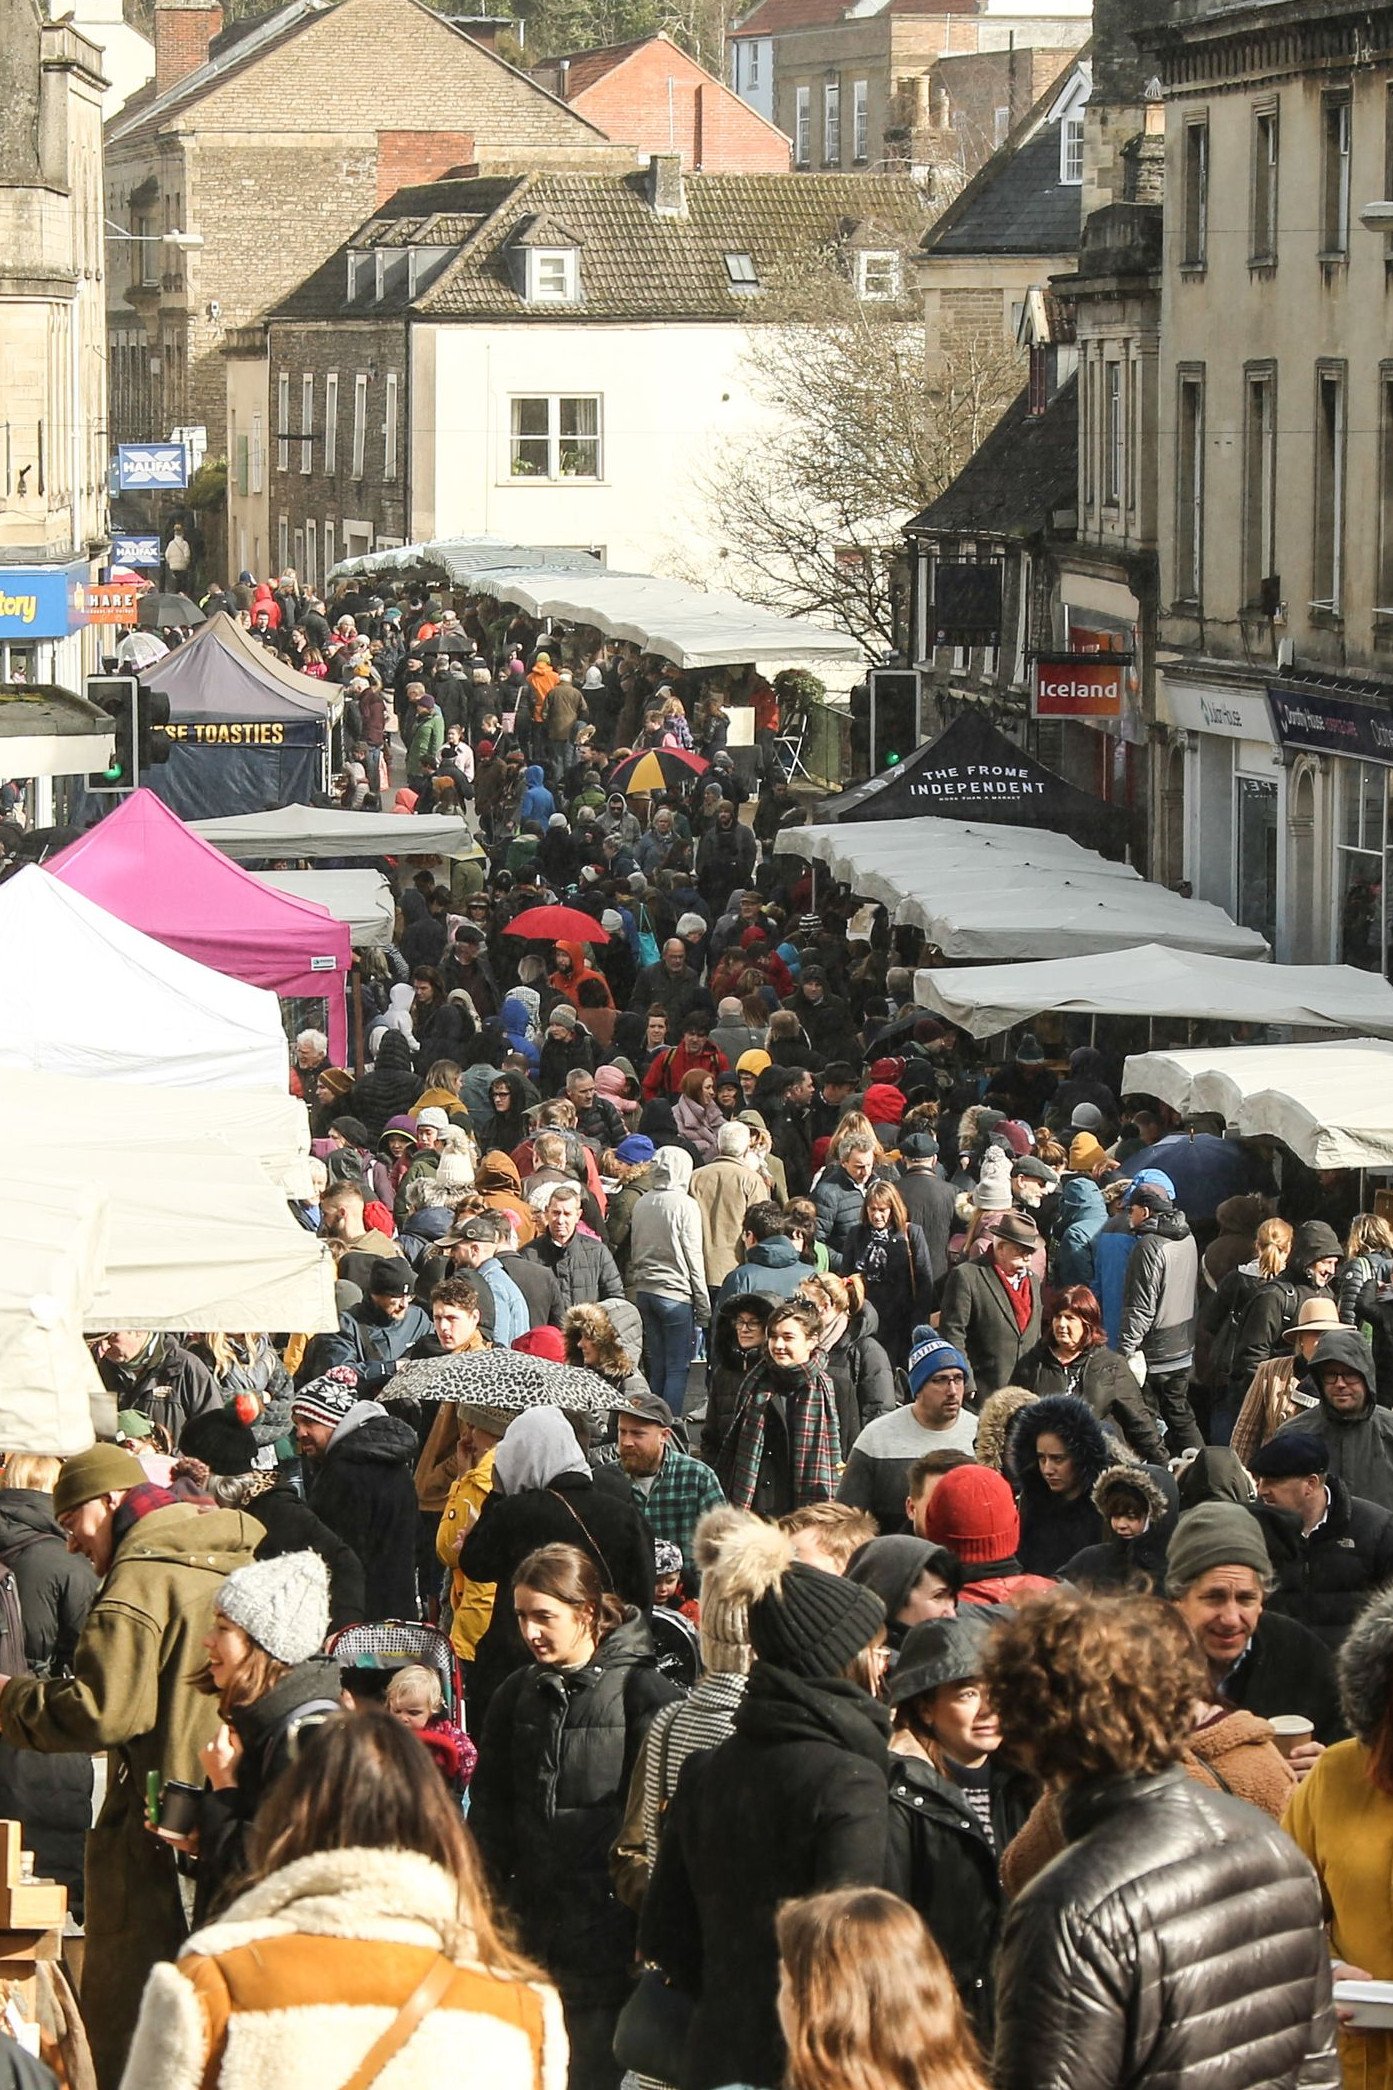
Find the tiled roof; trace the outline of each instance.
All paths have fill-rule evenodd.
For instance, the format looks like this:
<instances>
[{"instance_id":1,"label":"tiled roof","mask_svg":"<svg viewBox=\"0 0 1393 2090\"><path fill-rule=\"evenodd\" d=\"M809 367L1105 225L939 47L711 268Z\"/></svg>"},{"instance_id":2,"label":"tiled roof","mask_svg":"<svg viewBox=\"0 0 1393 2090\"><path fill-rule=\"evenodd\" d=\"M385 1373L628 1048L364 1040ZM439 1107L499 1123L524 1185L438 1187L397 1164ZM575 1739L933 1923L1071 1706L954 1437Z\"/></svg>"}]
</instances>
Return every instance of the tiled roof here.
<instances>
[{"instance_id":1,"label":"tiled roof","mask_svg":"<svg viewBox=\"0 0 1393 2090\"><path fill-rule=\"evenodd\" d=\"M1069 255L1077 252L1081 227L1081 186L1060 181L1060 133L1057 125L1047 125L1008 157L990 159L945 216L945 222L931 231L923 249L927 255L978 254Z\"/></svg>"},{"instance_id":2,"label":"tiled roof","mask_svg":"<svg viewBox=\"0 0 1393 2090\"><path fill-rule=\"evenodd\" d=\"M840 21L847 12L853 0L761 0L759 4L728 33L734 38L771 36L784 31L823 26Z\"/></svg>"},{"instance_id":3,"label":"tiled roof","mask_svg":"<svg viewBox=\"0 0 1393 2090\"><path fill-rule=\"evenodd\" d=\"M1042 415L1030 416L1028 387L1022 391L945 492L905 526L910 534L970 534L1028 539L1043 533L1056 511L1074 508L1077 497L1077 382L1072 376L1057 392Z\"/></svg>"},{"instance_id":4,"label":"tiled roof","mask_svg":"<svg viewBox=\"0 0 1393 2090\"><path fill-rule=\"evenodd\" d=\"M148 123L159 124L175 110L199 98L242 66L270 52L324 12L330 0L290 0L290 4L272 11L214 51L207 62L185 75L161 93L130 98L106 133L108 144L123 140Z\"/></svg>"},{"instance_id":5,"label":"tiled roof","mask_svg":"<svg viewBox=\"0 0 1393 2090\"><path fill-rule=\"evenodd\" d=\"M546 61L545 65L537 69L537 76L544 76L548 83L554 76L557 68L564 63L567 67L564 89L557 89L565 100L570 101L606 76L626 59L652 41L670 41L664 36L636 38L616 45L564 54Z\"/></svg>"},{"instance_id":6,"label":"tiled roof","mask_svg":"<svg viewBox=\"0 0 1393 2090\"><path fill-rule=\"evenodd\" d=\"M867 220L884 225L886 244L916 242L926 221L921 195L907 178L865 175L696 174L685 177L686 216L658 216L648 201L646 172L626 174L538 174L496 179L460 179L402 192L269 315L280 319L371 319L408 306L422 317L545 323L656 319L750 322L759 301L732 289L725 254L749 253L762 280L855 236ZM401 290L379 304L347 297L347 253L369 245L407 245L400 228L423 218L470 226L460 254L411 302ZM567 229L578 245L581 298L576 304L529 305L520 294L510 255L536 220Z\"/></svg>"}]
</instances>

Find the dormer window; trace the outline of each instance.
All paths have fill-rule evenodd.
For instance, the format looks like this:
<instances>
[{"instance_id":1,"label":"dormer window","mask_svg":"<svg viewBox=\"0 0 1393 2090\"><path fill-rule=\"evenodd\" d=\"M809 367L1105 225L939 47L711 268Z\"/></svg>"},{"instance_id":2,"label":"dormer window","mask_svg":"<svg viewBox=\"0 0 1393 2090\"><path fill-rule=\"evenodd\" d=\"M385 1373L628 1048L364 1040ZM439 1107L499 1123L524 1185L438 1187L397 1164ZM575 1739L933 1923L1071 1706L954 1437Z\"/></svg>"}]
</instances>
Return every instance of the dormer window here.
<instances>
[{"instance_id":1,"label":"dormer window","mask_svg":"<svg viewBox=\"0 0 1393 2090\"><path fill-rule=\"evenodd\" d=\"M856 284L858 298L862 301L893 301L901 295L901 256L894 250L863 250L856 255Z\"/></svg>"},{"instance_id":2,"label":"dormer window","mask_svg":"<svg viewBox=\"0 0 1393 2090\"><path fill-rule=\"evenodd\" d=\"M756 291L760 287L757 269L751 255L745 252L730 252L725 254L724 262L731 290L749 292Z\"/></svg>"},{"instance_id":3,"label":"dormer window","mask_svg":"<svg viewBox=\"0 0 1393 2090\"><path fill-rule=\"evenodd\" d=\"M363 253L350 250L347 255L347 299L350 303L355 301L371 287L375 288L376 273L374 256L370 253Z\"/></svg>"},{"instance_id":4,"label":"dormer window","mask_svg":"<svg viewBox=\"0 0 1393 2090\"><path fill-rule=\"evenodd\" d=\"M1081 112L1065 116L1060 125L1060 182L1069 185L1082 185L1084 169L1084 120Z\"/></svg>"},{"instance_id":5,"label":"dormer window","mask_svg":"<svg viewBox=\"0 0 1393 2090\"><path fill-rule=\"evenodd\" d=\"M579 298L578 255L575 248L550 249L536 248L527 252L527 298L529 303L574 303Z\"/></svg>"}]
</instances>

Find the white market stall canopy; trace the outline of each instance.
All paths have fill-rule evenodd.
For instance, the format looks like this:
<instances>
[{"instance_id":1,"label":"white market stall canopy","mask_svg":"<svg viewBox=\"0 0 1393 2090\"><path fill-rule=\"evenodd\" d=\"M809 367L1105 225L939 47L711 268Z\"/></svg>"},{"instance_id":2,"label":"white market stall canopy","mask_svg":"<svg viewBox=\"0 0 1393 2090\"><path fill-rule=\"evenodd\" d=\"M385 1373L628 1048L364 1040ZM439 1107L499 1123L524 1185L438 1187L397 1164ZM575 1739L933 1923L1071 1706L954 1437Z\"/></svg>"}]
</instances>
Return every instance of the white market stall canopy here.
<instances>
[{"instance_id":1,"label":"white market stall canopy","mask_svg":"<svg viewBox=\"0 0 1393 2090\"><path fill-rule=\"evenodd\" d=\"M313 1194L309 1166L309 1122L305 1105L286 1090L172 1089L64 1077L0 1067L0 1151L33 1136L35 1126L44 1127L56 1150L66 1156L65 1173L74 1178L83 1175L82 1157L94 1147L156 1148L169 1142L191 1147L204 1143L258 1165L286 1198L308 1199Z\"/></svg>"},{"instance_id":2,"label":"white market stall canopy","mask_svg":"<svg viewBox=\"0 0 1393 2090\"><path fill-rule=\"evenodd\" d=\"M81 1325L92 1335L112 1329L326 1331L336 1327L333 1262L324 1243L293 1219L283 1195L255 1162L210 1143L195 1145L168 1141L158 1145L109 1143L67 1153L67 1173L80 1173L108 1209L105 1252L87 1272L87 1287L80 1301ZM15 1177L22 1182L52 1177L66 1151L61 1143L31 1128L31 1137L8 1147Z\"/></svg>"},{"instance_id":3,"label":"white market stall canopy","mask_svg":"<svg viewBox=\"0 0 1393 2090\"><path fill-rule=\"evenodd\" d=\"M0 1066L144 1085L204 1089L287 1090L289 1063L277 996L207 968L135 930L37 866L26 866L0 886L0 951L4 952L8 990L0 1000Z\"/></svg>"},{"instance_id":4,"label":"white market stall canopy","mask_svg":"<svg viewBox=\"0 0 1393 2090\"><path fill-rule=\"evenodd\" d=\"M1393 1036L1393 988L1379 975L1348 966L1277 966L1168 948L1153 943L1100 955L999 966L919 970L915 979L915 1001L980 1039L1029 1021L1045 1011L1087 1015L1157 1016L1347 1030L1361 1036Z\"/></svg>"},{"instance_id":5,"label":"white market stall canopy","mask_svg":"<svg viewBox=\"0 0 1393 2090\"><path fill-rule=\"evenodd\" d=\"M56 1181L52 1150L47 1150L33 1170L7 1165L5 1214L0 1217L0 1440L7 1450L67 1456L93 1443L92 1401L104 1398L101 1383L83 1336L83 1310L104 1269L109 1215L106 1197L89 1179Z\"/></svg>"},{"instance_id":6,"label":"white market stall canopy","mask_svg":"<svg viewBox=\"0 0 1393 2090\"><path fill-rule=\"evenodd\" d=\"M518 549L517 565L484 566L461 554L460 540L437 540L339 562L329 578L375 575L385 570L444 573L457 586L516 604L534 617L584 625L686 669L752 663L775 668L819 659L861 662L864 646L849 636L752 606L734 595L652 575L615 572L591 560L573 572L542 564Z\"/></svg>"},{"instance_id":7,"label":"white market stall canopy","mask_svg":"<svg viewBox=\"0 0 1393 2090\"><path fill-rule=\"evenodd\" d=\"M1311 1168L1393 1168L1393 1043L1362 1039L1292 1045L1142 1054L1127 1058L1123 1072L1122 1093L1154 1095L1184 1115L1220 1113L1241 1137L1276 1137Z\"/></svg>"},{"instance_id":8,"label":"white market stall canopy","mask_svg":"<svg viewBox=\"0 0 1393 2090\"><path fill-rule=\"evenodd\" d=\"M192 822L192 830L235 861L347 859L418 857L465 858L480 855L479 845L460 816L368 814L292 804L265 812Z\"/></svg>"},{"instance_id":9,"label":"white market stall canopy","mask_svg":"<svg viewBox=\"0 0 1393 2090\"><path fill-rule=\"evenodd\" d=\"M395 903L385 877L374 871L337 869L320 871L267 871L252 873L260 882L292 897L315 902L348 927L354 948L383 947L391 942L395 925Z\"/></svg>"},{"instance_id":10,"label":"white market stall canopy","mask_svg":"<svg viewBox=\"0 0 1393 2090\"><path fill-rule=\"evenodd\" d=\"M1137 872L1050 830L930 818L785 829L775 837L774 853L799 855L825 865L858 896L885 904L896 922L915 925L952 960L1004 961L1083 956L1134 948L1139 941L1235 958L1260 959L1268 954L1265 941L1210 903L1185 898L1142 879Z\"/></svg>"}]
</instances>

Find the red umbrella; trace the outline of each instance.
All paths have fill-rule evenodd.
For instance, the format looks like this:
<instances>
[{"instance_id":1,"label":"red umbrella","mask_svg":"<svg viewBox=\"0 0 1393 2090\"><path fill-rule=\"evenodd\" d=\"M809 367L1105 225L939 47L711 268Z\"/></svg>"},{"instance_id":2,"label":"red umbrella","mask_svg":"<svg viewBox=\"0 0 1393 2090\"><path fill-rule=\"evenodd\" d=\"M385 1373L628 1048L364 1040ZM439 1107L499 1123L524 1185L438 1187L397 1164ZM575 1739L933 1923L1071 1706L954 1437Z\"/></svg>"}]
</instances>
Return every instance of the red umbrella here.
<instances>
[{"instance_id":1,"label":"red umbrella","mask_svg":"<svg viewBox=\"0 0 1393 2090\"><path fill-rule=\"evenodd\" d=\"M539 906L525 910L510 922L503 933L538 940L554 940L598 944L608 942L607 934L595 917L578 909L557 904Z\"/></svg>"}]
</instances>

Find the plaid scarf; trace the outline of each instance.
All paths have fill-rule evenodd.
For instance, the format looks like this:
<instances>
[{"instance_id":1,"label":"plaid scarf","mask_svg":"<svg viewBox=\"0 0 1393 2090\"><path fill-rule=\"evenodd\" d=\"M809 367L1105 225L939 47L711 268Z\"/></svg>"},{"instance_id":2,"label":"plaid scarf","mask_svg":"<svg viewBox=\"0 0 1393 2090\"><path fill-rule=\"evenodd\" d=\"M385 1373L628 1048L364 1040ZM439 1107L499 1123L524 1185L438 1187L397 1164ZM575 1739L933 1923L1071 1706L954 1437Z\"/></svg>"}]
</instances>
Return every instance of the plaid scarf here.
<instances>
[{"instance_id":1,"label":"plaid scarf","mask_svg":"<svg viewBox=\"0 0 1393 2090\"><path fill-rule=\"evenodd\" d=\"M753 1509L764 1449L770 1403L780 1398L789 1445L794 1507L835 1497L840 1440L834 1392L822 1352L817 1350L808 1365L781 1369L764 1360L747 1376L722 1462L727 1499L737 1508Z\"/></svg>"}]
</instances>

